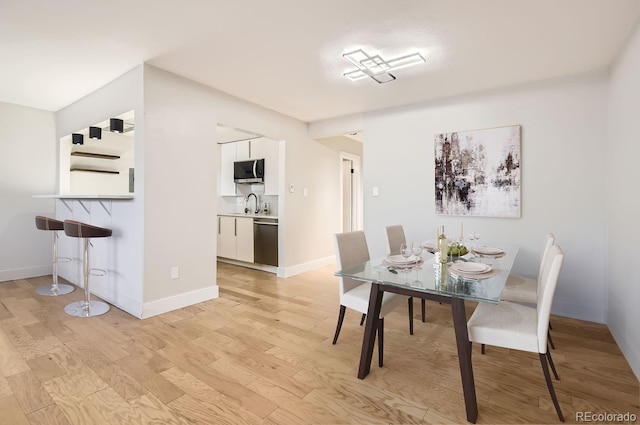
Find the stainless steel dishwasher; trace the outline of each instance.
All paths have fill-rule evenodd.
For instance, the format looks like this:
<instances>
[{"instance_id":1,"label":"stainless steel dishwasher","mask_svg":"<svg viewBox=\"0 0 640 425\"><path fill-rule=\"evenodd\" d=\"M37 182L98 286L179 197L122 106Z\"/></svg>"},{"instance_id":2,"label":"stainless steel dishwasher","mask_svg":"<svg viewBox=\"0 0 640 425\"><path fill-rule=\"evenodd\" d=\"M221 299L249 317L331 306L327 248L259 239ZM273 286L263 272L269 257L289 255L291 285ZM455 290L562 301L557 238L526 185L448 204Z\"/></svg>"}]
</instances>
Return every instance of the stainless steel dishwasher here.
<instances>
[{"instance_id":1,"label":"stainless steel dishwasher","mask_svg":"<svg viewBox=\"0 0 640 425\"><path fill-rule=\"evenodd\" d=\"M270 218L254 218L254 262L260 264L278 266L278 219Z\"/></svg>"}]
</instances>

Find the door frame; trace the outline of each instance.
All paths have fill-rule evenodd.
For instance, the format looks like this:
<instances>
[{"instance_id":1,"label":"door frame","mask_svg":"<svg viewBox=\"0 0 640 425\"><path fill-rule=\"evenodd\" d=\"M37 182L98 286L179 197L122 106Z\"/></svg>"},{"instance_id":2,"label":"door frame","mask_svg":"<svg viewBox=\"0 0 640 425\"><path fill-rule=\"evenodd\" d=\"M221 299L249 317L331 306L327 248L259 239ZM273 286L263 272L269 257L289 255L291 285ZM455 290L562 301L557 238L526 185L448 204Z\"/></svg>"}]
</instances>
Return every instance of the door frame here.
<instances>
[{"instance_id":1,"label":"door frame","mask_svg":"<svg viewBox=\"0 0 640 425\"><path fill-rule=\"evenodd\" d=\"M346 152L340 151L339 159L340 163L339 164L340 182L339 186L340 206L339 215L340 213L340 233L344 227L343 213L344 209L343 197L344 193L343 186L344 188L343 168L345 159L352 161L354 170L353 175L352 200L352 231L363 229L363 195L362 172L362 161L360 156Z\"/></svg>"}]
</instances>

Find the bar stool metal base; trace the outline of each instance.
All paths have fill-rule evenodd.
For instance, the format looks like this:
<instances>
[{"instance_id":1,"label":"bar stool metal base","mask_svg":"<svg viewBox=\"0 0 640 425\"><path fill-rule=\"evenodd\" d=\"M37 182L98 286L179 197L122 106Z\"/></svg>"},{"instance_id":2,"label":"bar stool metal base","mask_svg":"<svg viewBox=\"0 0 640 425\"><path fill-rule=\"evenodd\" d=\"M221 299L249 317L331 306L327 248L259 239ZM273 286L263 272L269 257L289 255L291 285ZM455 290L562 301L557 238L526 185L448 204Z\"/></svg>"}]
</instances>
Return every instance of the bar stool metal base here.
<instances>
[{"instance_id":1,"label":"bar stool metal base","mask_svg":"<svg viewBox=\"0 0 640 425\"><path fill-rule=\"evenodd\" d=\"M111 307L107 303L100 301L91 300L87 309L84 308L84 301L80 301L69 304L64 308L65 313L71 316L80 317L92 317L101 315L107 313Z\"/></svg>"},{"instance_id":2,"label":"bar stool metal base","mask_svg":"<svg viewBox=\"0 0 640 425\"><path fill-rule=\"evenodd\" d=\"M66 284L57 284L57 290L54 290L52 285L47 285L36 288L36 293L40 295L47 296L56 296L65 295L70 293L74 291L74 286Z\"/></svg>"}]
</instances>

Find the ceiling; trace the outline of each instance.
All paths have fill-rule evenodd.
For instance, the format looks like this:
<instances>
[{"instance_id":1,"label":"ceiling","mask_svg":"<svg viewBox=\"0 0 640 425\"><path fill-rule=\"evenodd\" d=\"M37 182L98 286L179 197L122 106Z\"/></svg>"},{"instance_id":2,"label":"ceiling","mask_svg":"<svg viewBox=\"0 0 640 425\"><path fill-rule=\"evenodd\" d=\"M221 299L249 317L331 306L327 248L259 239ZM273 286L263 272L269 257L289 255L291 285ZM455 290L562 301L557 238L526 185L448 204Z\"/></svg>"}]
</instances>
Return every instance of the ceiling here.
<instances>
[{"instance_id":1,"label":"ceiling","mask_svg":"<svg viewBox=\"0 0 640 425\"><path fill-rule=\"evenodd\" d=\"M640 0L333 0L20 0L0 0L0 101L56 111L99 88L143 62L183 76L219 90L307 122L558 77L603 71L608 67L638 19ZM341 75L353 68L341 54L362 47L371 55L378 54L387 59L418 51L427 58L427 63L393 72L397 80L381 85L368 78L353 82Z\"/></svg>"}]
</instances>

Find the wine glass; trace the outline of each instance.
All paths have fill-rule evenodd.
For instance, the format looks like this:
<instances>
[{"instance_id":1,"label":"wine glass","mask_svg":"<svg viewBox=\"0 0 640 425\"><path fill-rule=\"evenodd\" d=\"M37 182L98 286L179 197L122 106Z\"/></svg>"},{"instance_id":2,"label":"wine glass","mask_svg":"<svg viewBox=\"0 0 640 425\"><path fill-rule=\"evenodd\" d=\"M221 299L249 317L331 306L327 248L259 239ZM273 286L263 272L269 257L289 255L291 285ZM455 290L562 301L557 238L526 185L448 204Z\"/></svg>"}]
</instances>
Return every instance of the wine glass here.
<instances>
[{"instance_id":1,"label":"wine glass","mask_svg":"<svg viewBox=\"0 0 640 425\"><path fill-rule=\"evenodd\" d=\"M422 244L419 242L413 242L412 245L412 253L417 257L417 261L419 261L421 257L423 250Z\"/></svg>"},{"instance_id":2,"label":"wine glass","mask_svg":"<svg viewBox=\"0 0 640 425\"><path fill-rule=\"evenodd\" d=\"M409 257L412 255L412 250L410 245L406 243L402 243L400 247L400 253L405 259L408 262Z\"/></svg>"},{"instance_id":3,"label":"wine glass","mask_svg":"<svg viewBox=\"0 0 640 425\"><path fill-rule=\"evenodd\" d=\"M419 280L420 261L423 250L422 244L419 242L413 242L411 251L416 257L416 262L415 266L416 272L416 280L413 282L415 286L420 286L421 282Z\"/></svg>"}]
</instances>

